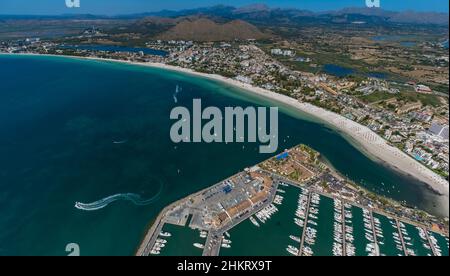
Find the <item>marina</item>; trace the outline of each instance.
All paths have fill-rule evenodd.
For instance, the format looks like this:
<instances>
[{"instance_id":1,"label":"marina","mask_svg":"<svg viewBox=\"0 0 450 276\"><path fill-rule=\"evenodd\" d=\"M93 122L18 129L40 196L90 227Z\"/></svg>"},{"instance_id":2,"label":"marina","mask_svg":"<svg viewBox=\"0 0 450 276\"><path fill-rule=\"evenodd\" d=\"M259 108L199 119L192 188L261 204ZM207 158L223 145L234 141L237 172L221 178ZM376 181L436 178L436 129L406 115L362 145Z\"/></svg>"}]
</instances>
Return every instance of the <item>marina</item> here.
<instances>
[{"instance_id":1,"label":"marina","mask_svg":"<svg viewBox=\"0 0 450 276\"><path fill-rule=\"evenodd\" d=\"M227 248L222 247L220 251L220 256L265 256L269 255L282 256L290 256L298 254L300 246L300 237L303 230L301 220L296 214L301 215L302 211L297 207L304 203L304 196L308 194L306 190L291 186L282 186L283 182L278 188L285 192L278 191L276 196L278 204L275 202L267 208L262 210L229 231L228 230L231 242L231 246Z\"/></svg>"},{"instance_id":2,"label":"marina","mask_svg":"<svg viewBox=\"0 0 450 276\"><path fill-rule=\"evenodd\" d=\"M300 227L302 234L300 250L296 250L294 244L297 240L295 236L290 236L286 251L282 250L288 239L284 238L289 231L280 231L280 218L293 213L284 211L292 208L282 207L282 214L277 213L266 223L257 222L262 226L255 226L249 219L230 231L234 246L226 249L222 248L220 252L221 256L233 256L241 252L246 256L252 255L271 256L285 256L287 251L290 255L313 256L418 256L448 256L448 238L435 232L426 232L424 228L411 225L393 218L358 207L330 197L312 192L310 198L304 188L300 191L293 192L301 198L297 214L303 217L307 217L306 228ZM290 193L299 189L299 187L282 188ZM433 242L429 243L427 239L427 233ZM292 197L285 202L292 203ZM437 248L434 254L432 248ZM304 219L300 219L303 226ZM299 219L296 215L293 219ZM269 223L271 219L274 223Z\"/></svg>"},{"instance_id":3,"label":"marina","mask_svg":"<svg viewBox=\"0 0 450 276\"><path fill-rule=\"evenodd\" d=\"M327 256L333 255L333 249L337 250L333 245L334 222L333 215L333 200L329 198L325 198L314 192L311 197L311 202L310 202L308 215L306 223L305 238L305 242L302 251L302 255ZM342 252L342 246L340 250Z\"/></svg>"},{"instance_id":4,"label":"marina","mask_svg":"<svg viewBox=\"0 0 450 276\"><path fill-rule=\"evenodd\" d=\"M203 251L203 246L206 240L206 235L202 235L200 231L191 229L191 228L185 226L181 226L167 223L163 226L163 230L159 234L159 236L154 245L151 251L150 255L171 256L201 256Z\"/></svg>"},{"instance_id":5,"label":"marina","mask_svg":"<svg viewBox=\"0 0 450 276\"><path fill-rule=\"evenodd\" d=\"M280 181L272 201L265 207L253 214L222 234L217 245L217 255L224 256L434 256L448 256L448 238L440 234L412 224L351 204L340 199L303 188L289 182ZM214 250L210 247L206 248L208 232L204 230L195 230L190 227L192 218L190 216L184 220L185 226L168 223L164 224L150 251L150 255L175 256L198 256Z\"/></svg>"},{"instance_id":6,"label":"marina","mask_svg":"<svg viewBox=\"0 0 450 276\"><path fill-rule=\"evenodd\" d=\"M410 224L399 222L405 245L408 256L433 256L434 254L430 244L427 237L426 232L423 228L414 226Z\"/></svg>"},{"instance_id":7,"label":"marina","mask_svg":"<svg viewBox=\"0 0 450 276\"><path fill-rule=\"evenodd\" d=\"M429 237L431 243L434 249L437 256L449 256L449 241L448 237L446 237L440 234L428 231L427 233Z\"/></svg>"},{"instance_id":8,"label":"marina","mask_svg":"<svg viewBox=\"0 0 450 276\"><path fill-rule=\"evenodd\" d=\"M319 161L317 152L305 146L300 145L222 181L210 187L166 207L150 230L138 251L138 255L197 256L382 256L417 256L448 255L448 239L435 231L438 224L421 224L405 216L396 216L377 206L377 202L357 195L337 178L326 171L326 166ZM323 189L327 185L332 185L333 189Z\"/></svg>"},{"instance_id":9,"label":"marina","mask_svg":"<svg viewBox=\"0 0 450 276\"><path fill-rule=\"evenodd\" d=\"M364 221L364 214L362 209L345 203L344 208L346 236L346 256L368 256L369 252L365 251L367 246L373 239L373 235L368 236L372 240L368 240L366 236L366 231L371 231L366 229L366 225Z\"/></svg>"},{"instance_id":10,"label":"marina","mask_svg":"<svg viewBox=\"0 0 450 276\"><path fill-rule=\"evenodd\" d=\"M388 217L377 214L373 214L375 220L376 218L378 227L381 231L377 237L377 243L380 251L380 255L387 256L405 256L405 250L404 250L396 220Z\"/></svg>"}]
</instances>

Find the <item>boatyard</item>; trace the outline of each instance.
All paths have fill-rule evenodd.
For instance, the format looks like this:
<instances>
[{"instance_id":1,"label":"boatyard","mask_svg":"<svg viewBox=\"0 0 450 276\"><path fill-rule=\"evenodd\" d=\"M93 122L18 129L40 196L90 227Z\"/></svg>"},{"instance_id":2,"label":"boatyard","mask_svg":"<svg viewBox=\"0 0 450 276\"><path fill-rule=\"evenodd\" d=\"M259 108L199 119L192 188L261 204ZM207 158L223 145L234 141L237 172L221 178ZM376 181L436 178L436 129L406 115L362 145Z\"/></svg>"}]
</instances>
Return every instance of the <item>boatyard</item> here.
<instances>
[{"instance_id":1,"label":"boatyard","mask_svg":"<svg viewBox=\"0 0 450 276\"><path fill-rule=\"evenodd\" d=\"M188 256L376 256L448 256L448 237L432 219L425 225L411 219L417 215L408 210L400 210L401 217L377 207L377 202L354 191L341 179L329 173L325 165L318 160L319 154L306 146L299 146L231 177L209 188L192 195L169 206L161 213L156 222L149 231L137 253L139 255ZM405 214L413 214L405 218Z\"/></svg>"}]
</instances>

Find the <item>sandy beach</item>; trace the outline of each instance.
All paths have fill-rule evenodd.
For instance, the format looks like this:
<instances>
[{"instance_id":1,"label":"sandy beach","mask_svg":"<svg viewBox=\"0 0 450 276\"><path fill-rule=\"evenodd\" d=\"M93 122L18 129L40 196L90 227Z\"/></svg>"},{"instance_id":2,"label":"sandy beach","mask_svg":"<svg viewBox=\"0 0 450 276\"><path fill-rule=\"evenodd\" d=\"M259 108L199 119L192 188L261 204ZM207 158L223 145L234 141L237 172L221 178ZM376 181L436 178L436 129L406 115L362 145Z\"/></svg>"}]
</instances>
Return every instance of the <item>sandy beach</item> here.
<instances>
[{"instance_id":1,"label":"sandy beach","mask_svg":"<svg viewBox=\"0 0 450 276\"><path fill-rule=\"evenodd\" d=\"M280 94L218 75L201 73L189 69L158 63L147 63L123 61L111 59L107 59L86 57L80 57L66 56L70 58L79 58L103 61L107 61L144 66L179 72L222 82L255 94L269 100L284 104L318 119L324 123L341 132L346 136L350 138L368 154L398 171L413 177L425 183L433 190L442 195L446 199L442 203L447 209L448 214L449 183L444 179L397 148L390 145L380 136L368 128L340 115L307 103L302 103L295 99L285 95Z\"/></svg>"},{"instance_id":2,"label":"sandy beach","mask_svg":"<svg viewBox=\"0 0 450 276\"><path fill-rule=\"evenodd\" d=\"M448 198L449 192L449 183L444 179L403 152L399 149L390 145L381 137L367 127L359 124L338 114L332 112L315 106L308 103L302 103L293 98L264 89L240 82L236 80L217 75L208 74L196 72L188 69L157 63L133 63L133 64L153 67L181 72L219 81L240 88L258 95L287 105L293 107L318 119L340 131L352 138L370 154L396 169L404 173L414 177L429 185L432 189Z\"/></svg>"}]
</instances>

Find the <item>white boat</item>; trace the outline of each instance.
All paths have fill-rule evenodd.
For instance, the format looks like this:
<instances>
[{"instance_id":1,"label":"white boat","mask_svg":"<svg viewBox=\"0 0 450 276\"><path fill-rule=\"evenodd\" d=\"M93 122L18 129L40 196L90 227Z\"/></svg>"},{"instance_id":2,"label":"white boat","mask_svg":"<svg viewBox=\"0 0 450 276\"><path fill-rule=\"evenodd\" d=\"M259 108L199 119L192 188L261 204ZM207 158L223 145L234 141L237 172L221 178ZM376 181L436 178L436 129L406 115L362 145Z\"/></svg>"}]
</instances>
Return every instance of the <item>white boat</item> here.
<instances>
[{"instance_id":1,"label":"white boat","mask_svg":"<svg viewBox=\"0 0 450 276\"><path fill-rule=\"evenodd\" d=\"M158 250L151 250L150 254L155 255L159 255L160 253L160 251Z\"/></svg>"},{"instance_id":2,"label":"white boat","mask_svg":"<svg viewBox=\"0 0 450 276\"><path fill-rule=\"evenodd\" d=\"M194 243L194 245L193 243L194 247L201 249L204 249L204 245L199 243Z\"/></svg>"},{"instance_id":3,"label":"white boat","mask_svg":"<svg viewBox=\"0 0 450 276\"><path fill-rule=\"evenodd\" d=\"M306 245L303 249L303 252L302 252L304 256L312 256L314 254L311 248L307 246Z\"/></svg>"},{"instance_id":4,"label":"white boat","mask_svg":"<svg viewBox=\"0 0 450 276\"><path fill-rule=\"evenodd\" d=\"M252 223L254 225L258 227L260 227L260 225L253 216L250 216L250 220Z\"/></svg>"},{"instance_id":5,"label":"white boat","mask_svg":"<svg viewBox=\"0 0 450 276\"><path fill-rule=\"evenodd\" d=\"M201 231L200 232L200 238L207 238L208 232L203 230Z\"/></svg>"},{"instance_id":6,"label":"white boat","mask_svg":"<svg viewBox=\"0 0 450 276\"><path fill-rule=\"evenodd\" d=\"M294 218L294 220L295 224L299 226L299 227L303 227L304 225L304 221L298 218Z\"/></svg>"},{"instance_id":7,"label":"white boat","mask_svg":"<svg viewBox=\"0 0 450 276\"><path fill-rule=\"evenodd\" d=\"M308 217L312 219L316 219L317 221L318 217L311 213L311 214L308 215Z\"/></svg>"},{"instance_id":8,"label":"white boat","mask_svg":"<svg viewBox=\"0 0 450 276\"><path fill-rule=\"evenodd\" d=\"M298 256L300 252L299 249L291 245L288 245L288 247L286 249L289 253L295 256Z\"/></svg>"},{"instance_id":9,"label":"white boat","mask_svg":"<svg viewBox=\"0 0 450 276\"><path fill-rule=\"evenodd\" d=\"M223 239L222 243L226 244L230 244L233 242L231 240Z\"/></svg>"},{"instance_id":10,"label":"white boat","mask_svg":"<svg viewBox=\"0 0 450 276\"><path fill-rule=\"evenodd\" d=\"M286 248L287 252L289 252L291 255L298 256L299 252L299 251L298 249Z\"/></svg>"},{"instance_id":11,"label":"white boat","mask_svg":"<svg viewBox=\"0 0 450 276\"><path fill-rule=\"evenodd\" d=\"M288 236L291 238L289 239L293 239L292 240L300 243L301 242L301 238L293 235Z\"/></svg>"},{"instance_id":12,"label":"white boat","mask_svg":"<svg viewBox=\"0 0 450 276\"><path fill-rule=\"evenodd\" d=\"M226 248L231 248L231 245L229 244L222 244L221 247Z\"/></svg>"},{"instance_id":13,"label":"white boat","mask_svg":"<svg viewBox=\"0 0 450 276\"><path fill-rule=\"evenodd\" d=\"M165 237L171 237L172 236L171 233L167 232L160 232L160 236Z\"/></svg>"}]
</instances>

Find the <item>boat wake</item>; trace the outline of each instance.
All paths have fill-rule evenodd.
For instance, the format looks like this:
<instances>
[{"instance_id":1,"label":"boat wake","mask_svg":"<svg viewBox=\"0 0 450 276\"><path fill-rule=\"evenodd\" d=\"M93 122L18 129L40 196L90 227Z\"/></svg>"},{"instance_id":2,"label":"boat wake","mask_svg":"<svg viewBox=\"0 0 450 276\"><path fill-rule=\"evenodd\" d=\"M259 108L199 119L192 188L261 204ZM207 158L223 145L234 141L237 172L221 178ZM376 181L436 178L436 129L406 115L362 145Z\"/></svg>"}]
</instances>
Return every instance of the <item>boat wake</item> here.
<instances>
[{"instance_id":1,"label":"boat wake","mask_svg":"<svg viewBox=\"0 0 450 276\"><path fill-rule=\"evenodd\" d=\"M91 203L87 203L75 202L75 208L85 211L94 211L102 209L106 207L113 202L120 200L129 201L138 206L143 206L148 205L152 203L158 199L162 191L162 185L157 194L151 198L147 199L143 199L140 195L132 193L126 193L113 195Z\"/></svg>"},{"instance_id":2,"label":"boat wake","mask_svg":"<svg viewBox=\"0 0 450 276\"><path fill-rule=\"evenodd\" d=\"M178 92L179 94L182 90L182 89L178 84L176 87L175 94L174 92L173 97L175 104L178 103L178 97L177 99Z\"/></svg>"}]
</instances>

